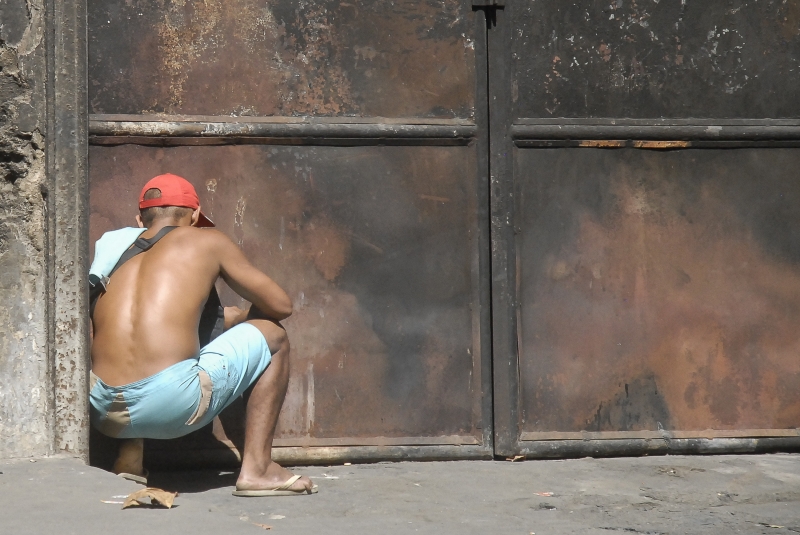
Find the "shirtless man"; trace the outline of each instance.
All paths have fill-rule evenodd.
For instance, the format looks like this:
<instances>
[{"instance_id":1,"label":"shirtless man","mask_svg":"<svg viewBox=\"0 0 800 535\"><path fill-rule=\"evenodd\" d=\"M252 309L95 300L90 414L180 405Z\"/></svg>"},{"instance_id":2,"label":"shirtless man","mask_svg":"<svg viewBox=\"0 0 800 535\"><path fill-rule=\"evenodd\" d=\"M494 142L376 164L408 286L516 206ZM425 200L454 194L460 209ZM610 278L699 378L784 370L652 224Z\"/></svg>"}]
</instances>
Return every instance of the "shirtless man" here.
<instances>
[{"instance_id":1,"label":"shirtless man","mask_svg":"<svg viewBox=\"0 0 800 535\"><path fill-rule=\"evenodd\" d=\"M157 176L145 185L140 195L138 229L129 228L107 233L98 241L92 268L106 288L97 300L92 314L93 332L90 407L92 424L104 434L124 440L116 470L141 474L141 438L176 438L203 427L240 395L246 396L245 446L235 496L298 495L317 491L308 477L294 476L270 458L275 429L289 382L289 342L285 331L278 322L292 314L291 299L273 280L249 263L238 247L220 231L195 228L214 225L202 214L195 189L183 178L170 174ZM235 307L225 309L226 332L201 349L198 339L198 325L203 306L219 276L238 294L252 303L249 313L236 314ZM150 248L124 263L106 279L122 253L138 238L151 239L166 227L173 227Z\"/></svg>"}]
</instances>

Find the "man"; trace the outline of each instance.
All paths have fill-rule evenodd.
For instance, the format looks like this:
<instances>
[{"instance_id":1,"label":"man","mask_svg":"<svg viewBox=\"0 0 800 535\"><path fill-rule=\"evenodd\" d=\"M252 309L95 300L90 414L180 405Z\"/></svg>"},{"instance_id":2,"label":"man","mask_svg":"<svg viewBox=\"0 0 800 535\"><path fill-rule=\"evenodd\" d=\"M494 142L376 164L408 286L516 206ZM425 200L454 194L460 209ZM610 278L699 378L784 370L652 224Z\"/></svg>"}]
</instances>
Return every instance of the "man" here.
<instances>
[{"instance_id":1,"label":"man","mask_svg":"<svg viewBox=\"0 0 800 535\"><path fill-rule=\"evenodd\" d=\"M203 427L240 395L246 396L245 446L235 496L297 495L316 492L316 486L306 477L294 476L271 459L272 440L289 381L289 341L279 322L292 313L291 299L273 280L249 263L237 246L220 231L196 228L213 225L200 210L199 199L191 183L170 173L151 179L142 189L139 200L138 229L130 228L106 233L97 243L90 279L106 289L93 303L92 321L93 332L90 406L92 424L105 435L125 439L115 471L142 477L146 475L141 465L141 438L176 438ZM236 314L236 308L225 309L226 332L201 348L198 337L198 326L204 306L219 276L237 293L252 303L249 313ZM119 257L134 246L147 249L118 265Z\"/></svg>"}]
</instances>

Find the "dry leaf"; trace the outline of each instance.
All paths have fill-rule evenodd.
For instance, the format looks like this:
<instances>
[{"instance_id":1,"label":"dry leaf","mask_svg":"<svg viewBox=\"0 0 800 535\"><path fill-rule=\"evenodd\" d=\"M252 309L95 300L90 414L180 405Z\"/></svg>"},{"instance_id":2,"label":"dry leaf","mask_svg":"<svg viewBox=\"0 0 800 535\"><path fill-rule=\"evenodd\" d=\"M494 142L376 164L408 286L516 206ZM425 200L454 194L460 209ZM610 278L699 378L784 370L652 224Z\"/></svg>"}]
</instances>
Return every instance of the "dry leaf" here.
<instances>
[{"instance_id":1,"label":"dry leaf","mask_svg":"<svg viewBox=\"0 0 800 535\"><path fill-rule=\"evenodd\" d=\"M165 491L161 489L148 487L144 489L139 490L128 495L123 505L123 509L134 506L146 505L148 498L153 506L162 506L168 508L172 507L174 499L177 495L176 493Z\"/></svg>"},{"instance_id":2,"label":"dry leaf","mask_svg":"<svg viewBox=\"0 0 800 535\"><path fill-rule=\"evenodd\" d=\"M524 455L516 455L513 457L506 458L507 461L514 462L515 462L526 459Z\"/></svg>"},{"instance_id":3,"label":"dry leaf","mask_svg":"<svg viewBox=\"0 0 800 535\"><path fill-rule=\"evenodd\" d=\"M253 523L254 525L262 528L266 530L271 530L272 527L270 525L255 523Z\"/></svg>"}]
</instances>

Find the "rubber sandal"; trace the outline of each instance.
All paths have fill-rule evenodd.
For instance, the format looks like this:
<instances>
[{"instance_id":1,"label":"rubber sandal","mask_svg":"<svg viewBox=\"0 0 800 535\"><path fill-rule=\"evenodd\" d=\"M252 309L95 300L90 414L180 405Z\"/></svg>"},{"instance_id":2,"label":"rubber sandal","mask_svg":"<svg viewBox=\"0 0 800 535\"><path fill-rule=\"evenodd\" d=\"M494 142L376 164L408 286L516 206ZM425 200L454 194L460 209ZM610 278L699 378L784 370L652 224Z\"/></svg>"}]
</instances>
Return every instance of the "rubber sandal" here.
<instances>
[{"instance_id":1,"label":"rubber sandal","mask_svg":"<svg viewBox=\"0 0 800 535\"><path fill-rule=\"evenodd\" d=\"M309 494L314 494L318 492L318 487L315 483L310 490L291 490L290 488L294 483L300 479L301 475L295 475L291 477L282 485L273 489L253 490L235 490L232 494L239 497L257 497L280 496L295 496Z\"/></svg>"},{"instance_id":2,"label":"rubber sandal","mask_svg":"<svg viewBox=\"0 0 800 535\"><path fill-rule=\"evenodd\" d=\"M129 473L123 472L118 473L117 475L122 478L140 484L147 486L147 479L150 473L146 470L144 470L144 475L142 476Z\"/></svg>"}]
</instances>

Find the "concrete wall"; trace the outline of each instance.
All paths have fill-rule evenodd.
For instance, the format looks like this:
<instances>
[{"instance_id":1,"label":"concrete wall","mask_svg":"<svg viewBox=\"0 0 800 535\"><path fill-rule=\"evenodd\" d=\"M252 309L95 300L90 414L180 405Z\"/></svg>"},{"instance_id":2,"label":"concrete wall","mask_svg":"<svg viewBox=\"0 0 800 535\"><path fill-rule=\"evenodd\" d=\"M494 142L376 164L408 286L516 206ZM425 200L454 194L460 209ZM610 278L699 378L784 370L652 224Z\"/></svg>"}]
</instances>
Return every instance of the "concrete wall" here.
<instances>
[{"instance_id":1,"label":"concrete wall","mask_svg":"<svg viewBox=\"0 0 800 535\"><path fill-rule=\"evenodd\" d=\"M41 0L0 0L0 438L0 458L38 456L52 453L54 442L51 367L48 356L48 343L47 196L45 147L47 59L46 55L44 6Z\"/></svg>"}]
</instances>

